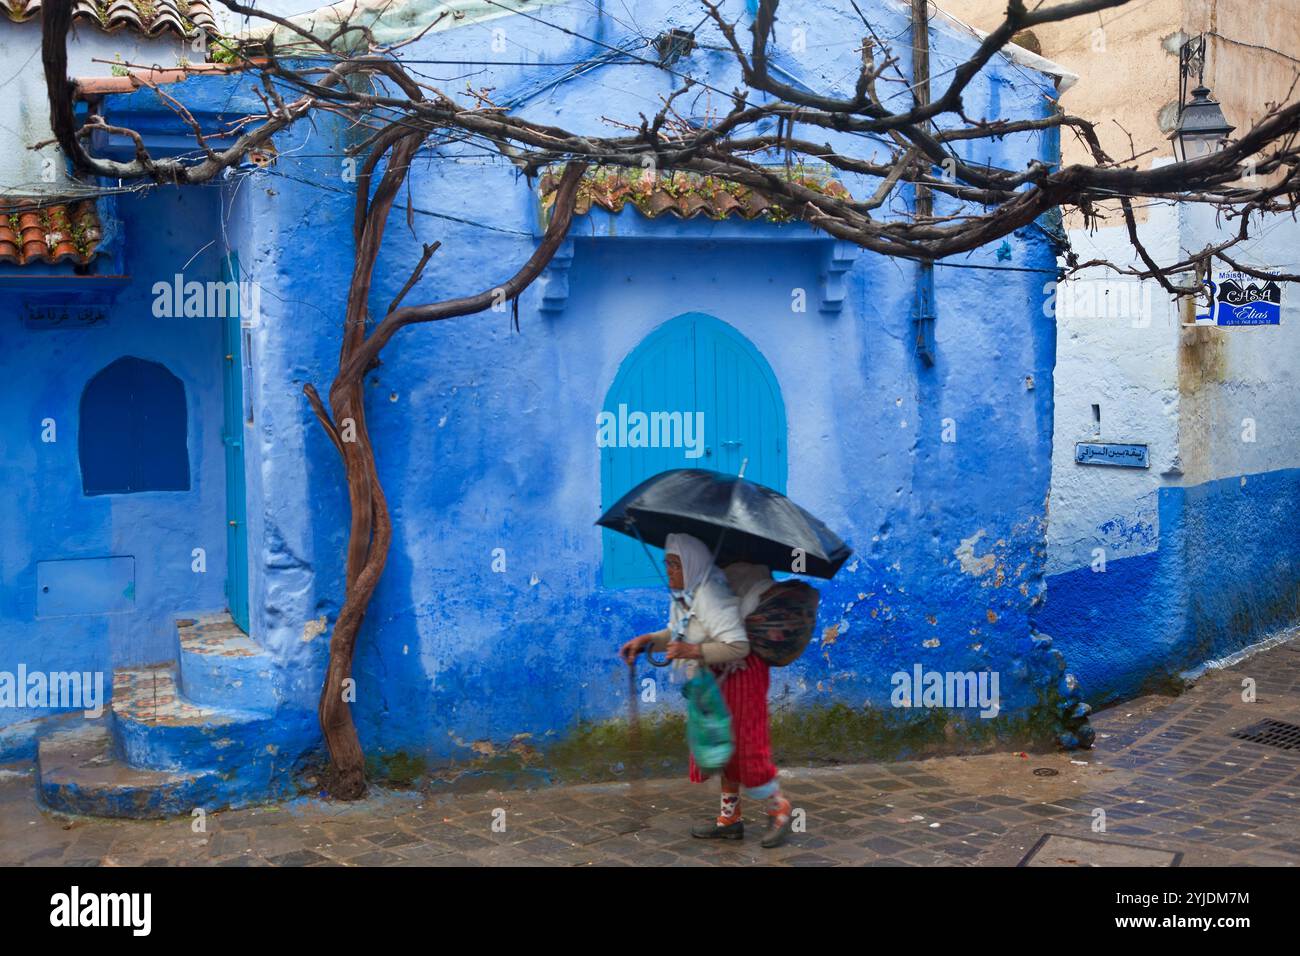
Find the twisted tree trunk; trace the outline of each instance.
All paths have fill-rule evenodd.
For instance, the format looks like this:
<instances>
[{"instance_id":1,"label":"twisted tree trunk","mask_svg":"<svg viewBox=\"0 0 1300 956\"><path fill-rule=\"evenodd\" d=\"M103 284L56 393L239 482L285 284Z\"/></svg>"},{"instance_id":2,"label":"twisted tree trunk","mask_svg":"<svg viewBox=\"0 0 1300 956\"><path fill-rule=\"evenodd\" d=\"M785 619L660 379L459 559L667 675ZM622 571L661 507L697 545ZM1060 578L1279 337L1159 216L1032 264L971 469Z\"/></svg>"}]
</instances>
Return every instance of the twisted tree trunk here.
<instances>
[{"instance_id":1,"label":"twisted tree trunk","mask_svg":"<svg viewBox=\"0 0 1300 956\"><path fill-rule=\"evenodd\" d=\"M423 306L400 307L401 300L419 278L438 244L425 246L423 256L402 291L370 335L364 334L374 268L392 203L409 170L409 165L427 133L404 131L388 138L371 156L359 177L356 220L357 254L349 292L338 372L329 390L329 412L311 384L303 388L319 420L342 457L348 489L351 520L346 560L345 597L331 636L329 660L318 708L319 722L331 757L325 788L338 799L359 799L366 791L364 757L346 696L359 630L385 566L392 535L392 525L365 419L364 379L395 332L403 326L480 312L500 301L513 300L541 273L567 235L583 164L571 163L566 167L549 225L539 245L522 268L505 282L477 294ZM392 151L373 198L368 199L370 176L383 153Z\"/></svg>"}]
</instances>

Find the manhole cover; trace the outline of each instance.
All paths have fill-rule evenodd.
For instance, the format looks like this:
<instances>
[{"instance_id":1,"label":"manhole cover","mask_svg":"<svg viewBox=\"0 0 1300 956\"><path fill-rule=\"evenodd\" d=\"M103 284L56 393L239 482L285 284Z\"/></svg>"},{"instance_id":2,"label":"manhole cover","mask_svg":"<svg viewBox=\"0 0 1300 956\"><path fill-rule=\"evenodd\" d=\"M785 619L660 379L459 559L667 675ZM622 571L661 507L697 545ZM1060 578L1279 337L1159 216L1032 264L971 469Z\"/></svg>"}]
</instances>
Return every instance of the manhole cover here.
<instances>
[{"instance_id":1,"label":"manhole cover","mask_svg":"<svg viewBox=\"0 0 1300 956\"><path fill-rule=\"evenodd\" d=\"M1055 834L1045 834L1017 866L1026 867L1174 867L1180 864L1183 853L1156 848Z\"/></svg>"},{"instance_id":2,"label":"manhole cover","mask_svg":"<svg viewBox=\"0 0 1300 956\"><path fill-rule=\"evenodd\" d=\"M1051 777L1059 775L1059 771L1053 768L1047 768L1036 768L1033 772L1034 776L1045 777Z\"/></svg>"},{"instance_id":3,"label":"manhole cover","mask_svg":"<svg viewBox=\"0 0 1300 956\"><path fill-rule=\"evenodd\" d=\"M1300 726L1272 719L1264 719L1255 724L1231 733L1232 737L1286 750L1300 750Z\"/></svg>"}]
</instances>

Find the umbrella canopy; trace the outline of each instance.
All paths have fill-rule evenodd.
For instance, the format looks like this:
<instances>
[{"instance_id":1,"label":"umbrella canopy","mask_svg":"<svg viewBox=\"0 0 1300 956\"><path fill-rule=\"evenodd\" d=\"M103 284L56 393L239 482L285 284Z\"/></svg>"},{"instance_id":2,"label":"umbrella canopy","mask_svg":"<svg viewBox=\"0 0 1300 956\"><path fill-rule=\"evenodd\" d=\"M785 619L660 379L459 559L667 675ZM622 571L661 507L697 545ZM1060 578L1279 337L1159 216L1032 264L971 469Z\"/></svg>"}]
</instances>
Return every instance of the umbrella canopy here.
<instances>
[{"instance_id":1,"label":"umbrella canopy","mask_svg":"<svg viewBox=\"0 0 1300 956\"><path fill-rule=\"evenodd\" d=\"M688 533L702 540L711 551L718 550L717 562L721 567L739 560L766 565L777 571L794 571L827 579L832 578L853 551L822 522L776 490L739 477L697 469L675 469L651 477L627 493L596 522L600 526L643 540L648 545L662 548L668 533ZM796 566L795 548L802 552L803 566Z\"/></svg>"}]
</instances>

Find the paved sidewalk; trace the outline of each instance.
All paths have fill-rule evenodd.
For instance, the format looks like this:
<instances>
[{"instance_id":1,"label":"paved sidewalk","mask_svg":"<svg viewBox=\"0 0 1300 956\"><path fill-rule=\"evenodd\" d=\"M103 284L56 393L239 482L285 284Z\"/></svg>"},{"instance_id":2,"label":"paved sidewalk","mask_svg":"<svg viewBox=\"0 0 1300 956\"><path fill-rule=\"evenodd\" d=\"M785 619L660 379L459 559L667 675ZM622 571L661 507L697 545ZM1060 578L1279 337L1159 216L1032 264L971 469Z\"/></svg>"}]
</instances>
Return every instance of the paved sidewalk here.
<instances>
[{"instance_id":1,"label":"paved sidewalk","mask_svg":"<svg viewBox=\"0 0 1300 956\"><path fill-rule=\"evenodd\" d=\"M1300 725L1300 641L1292 640L1230 669L1212 672L1181 698L1143 698L1096 716L1097 744L1090 753L1031 755L1003 754L785 771L785 790L806 820L806 829L777 851L758 847L758 821L743 843L691 840L688 825L716 813L716 789L679 779L452 796L379 791L356 805L302 799L283 806L210 814L203 834L192 832L192 821L114 821L67 818L44 812L35 804L31 775L0 770L0 864L121 865L754 865L1016 865L1032 852L1031 865L1295 865L1300 862L1300 753L1228 736L1267 717ZM1243 677L1257 681L1255 703L1242 702Z\"/></svg>"}]
</instances>

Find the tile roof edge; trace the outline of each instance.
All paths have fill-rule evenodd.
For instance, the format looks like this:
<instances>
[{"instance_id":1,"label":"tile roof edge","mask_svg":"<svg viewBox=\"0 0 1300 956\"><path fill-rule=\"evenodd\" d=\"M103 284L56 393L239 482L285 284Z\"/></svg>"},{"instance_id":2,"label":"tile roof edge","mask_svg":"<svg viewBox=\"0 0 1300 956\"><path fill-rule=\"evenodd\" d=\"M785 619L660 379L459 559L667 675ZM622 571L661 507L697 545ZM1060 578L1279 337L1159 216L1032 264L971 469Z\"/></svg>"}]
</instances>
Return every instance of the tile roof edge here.
<instances>
[{"instance_id":1,"label":"tile roof edge","mask_svg":"<svg viewBox=\"0 0 1300 956\"><path fill-rule=\"evenodd\" d=\"M173 0L153 0L152 10L146 15L139 9L144 5L133 0L75 0L72 15L75 20L96 24L103 32L111 34L123 30L151 39L160 39L168 34L188 40L198 33L217 35L219 31L208 0L186 0L184 10ZM0 0L0 6L10 22L25 23L40 20L41 0Z\"/></svg>"},{"instance_id":2,"label":"tile roof edge","mask_svg":"<svg viewBox=\"0 0 1300 956\"><path fill-rule=\"evenodd\" d=\"M241 64L203 63L171 68L153 67L145 69L132 69L127 74L102 77L82 77L73 79L78 96L94 96L121 93L131 93L143 87L184 81L192 76L220 74L227 75L242 71L245 67ZM265 60L251 60L248 62L256 64Z\"/></svg>"},{"instance_id":3,"label":"tile roof edge","mask_svg":"<svg viewBox=\"0 0 1300 956\"><path fill-rule=\"evenodd\" d=\"M101 253L104 231L96 200L91 198L72 199L66 202L49 202L58 197L14 197L0 201L0 263L8 263L23 267L36 262L51 265L68 262L81 266L87 265Z\"/></svg>"},{"instance_id":4,"label":"tile roof edge","mask_svg":"<svg viewBox=\"0 0 1300 956\"><path fill-rule=\"evenodd\" d=\"M777 221L805 220L802 203L798 204L799 211L789 210L762 190L742 186L743 194L737 195L728 190L724 180L698 173L681 171L685 181L711 184L708 194L679 193L672 186L677 173L664 177L634 169L619 169L611 174L589 170L580 182L576 199L575 215L584 215L596 207L617 216L629 204L647 219L654 219L670 214L684 220L702 216L718 221L735 218L751 222L765 216ZM536 188L544 206L557 190L559 180L553 170L546 170L540 178ZM819 189L806 180L802 184L828 196L840 198L851 195L841 182L833 177L828 177ZM636 185L641 187L640 194L636 194Z\"/></svg>"}]
</instances>

